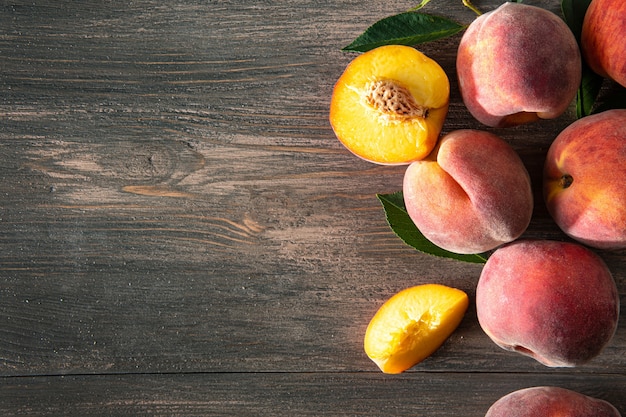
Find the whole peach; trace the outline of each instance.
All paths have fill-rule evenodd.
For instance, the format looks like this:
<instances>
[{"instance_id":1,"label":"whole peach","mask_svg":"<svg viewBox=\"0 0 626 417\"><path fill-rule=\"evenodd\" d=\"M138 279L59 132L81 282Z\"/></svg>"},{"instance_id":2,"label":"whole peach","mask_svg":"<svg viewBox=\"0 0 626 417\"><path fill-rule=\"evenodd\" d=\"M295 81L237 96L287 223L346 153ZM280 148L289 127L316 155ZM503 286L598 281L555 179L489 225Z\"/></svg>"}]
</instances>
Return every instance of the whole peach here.
<instances>
[{"instance_id":1,"label":"whole peach","mask_svg":"<svg viewBox=\"0 0 626 417\"><path fill-rule=\"evenodd\" d=\"M592 70L603 77L609 77L626 88L626 50L623 45L626 38L626 2L622 0L592 0L588 8L583 22L581 38L581 48L586 62Z\"/></svg>"},{"instance_id":2,"label":"whole peach","mask_svg":"<svg viewBox=\"0 0 626 417\"><path fill-rule=\"evenodd\" d=\"M611 273L603 260L589 249L576 243L545 240L526 240L522 239L497 249L488 259L480 276L476 292L476 306L479 323L485 333L501 348L526 355L549 367L572 367L586 363L599 354L612 338L617 328L619 312L619 299L617 289Z\"/></svg>"},{"instance_id":3,"label":"whole peach","mask_svg":"<svg viewBox=\"0 0 626 417\"><path fill-rule=\"evenodd\" d=\"M533 199L529 175L519 156L509 144L492 133L476 130L457 130L441 138L438 147L425 159L413 163L406 169L403 185L404 201L409 215L417 227L431 242L449 251L465 254L477 253L489 250L518 238L528 227L533 211Z\"/></svg>"},{"instance_id":4,"label":"whole peach","mask_svg":"<svg viewBox=\"0 0 626 417\"><path fill-rule=\"evenodd\" d=\"M544 197L548 210L560 228L569 236L592 247L606 249L615 249L626 248L626 163L626 109L616 109L584 117L574 122L562 131L552 143L547 153L544 170Z\"/></svg>"},{"instance_id":5,"label":"whole peach","mask_svg":"<svg viewBox=\"0 0 626 417\"><path fill-rule=\"evenodd\" d=\"M464 34L459 44L456 64L460 91L464 102L469 111L479 122L492 127L513 126L538 120L555 118L564 113L576 95L581 79L581 58L577 42L572 32L559 16L543 8L517 3L507 2L496 9L480 16L473 21Z\"/></svg>"},{"instance_id":6,"label":"whole peach","mask_svg":"<svg viewBox=\"0 0 626 417\"><path fill-rule=\"evenodd\" d=\"M621 417L619 411L607 401L591 397L568 389L551 386L538 386L517 390L502 397L492 404L484 417L534 417L538 416L547 417Z\"/></svg>"}]
</instances>

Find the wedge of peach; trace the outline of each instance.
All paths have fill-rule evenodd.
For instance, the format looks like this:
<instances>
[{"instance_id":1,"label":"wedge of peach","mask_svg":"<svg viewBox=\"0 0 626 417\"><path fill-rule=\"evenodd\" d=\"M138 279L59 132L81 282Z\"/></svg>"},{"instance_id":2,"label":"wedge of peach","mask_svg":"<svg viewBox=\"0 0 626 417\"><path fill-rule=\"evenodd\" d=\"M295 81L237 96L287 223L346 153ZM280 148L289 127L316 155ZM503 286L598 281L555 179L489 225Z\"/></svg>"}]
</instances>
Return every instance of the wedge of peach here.
<instances>
[{"instance_id":1,"label":"wedge of peach","mask_svg":"<svg viewBox=\"0 0 626 417\"><path fill-rule=\"evenodd\" d=\"M357 57L348 66L335 85L330 104L330 123L339 141L354 154L371 162L388 165L409 163L421 159L430 153L435 145L447 114L450 90L449 79L440 65L411 46L390 45L376 48Z\"/></svg>"},{"instance_id":2,"label":"wedge of peach","mask_svg":"<svg viewBox=\"0 0 626 417\"><path fill-rule=\"evenodd\" d=\"M401 373L427 358L437 350L449 337L459 325L468 307L469 302L467 294L461 290L438 284L424 284L405 289L394 295L381 306L370 322L364 338L364 349L369 358L376 363L382 372L393 374Z\"/></svg>"}]
</instances>

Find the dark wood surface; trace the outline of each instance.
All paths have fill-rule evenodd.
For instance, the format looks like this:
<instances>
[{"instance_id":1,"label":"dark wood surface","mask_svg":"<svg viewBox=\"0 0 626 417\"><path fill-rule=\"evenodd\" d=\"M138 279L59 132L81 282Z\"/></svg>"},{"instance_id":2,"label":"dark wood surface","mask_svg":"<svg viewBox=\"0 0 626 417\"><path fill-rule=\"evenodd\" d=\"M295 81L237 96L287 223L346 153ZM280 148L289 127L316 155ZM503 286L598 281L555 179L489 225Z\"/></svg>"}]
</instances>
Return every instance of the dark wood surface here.
<instances>
[{"instance_id":1,"label":"dark wood surface","mask_svg":"<svg viewBox=\"0 0 626 417\"><path fill-rule=\"evenodd\" d=\"M403 244L388 227L376 194L400 190L404 167L376 166L353 157L336 140L328 122L328 106L334 83L354 54L339 51L375 20L413 7L417 2L312 1L90 1L0 1L0 415L160 415L237 416L283 415L376 416L483 416L491 403L512 390L535 385L557 385L608 400L626 415L626 320L623 312L617 334L601 356L584 366L572 369L551 369L495 346L478 326L473 302L480 266L425 256ZM361 349L365 327L380 304L400 289L429 281L465 289L473 303L459 328L434 356L402 375L382 375ZM547 215L539 193L543 155L558 132L574 120L573 108L559 119L496 132L515 147L530 170L537 196L534 218L525 237L564 238ZM483 128L469 116L459 97L453 64L460 35L419 47L443 66L452 81L450 112L444 129ZM425 10L469 23L475 16L458 1L433 0ZM626 254L601 252L617 282L622 303L626 295ZM558 1L528 1L559 13ZM500 1L475 1L484 12L497 6Z\"/></svg>"}]
</instances>

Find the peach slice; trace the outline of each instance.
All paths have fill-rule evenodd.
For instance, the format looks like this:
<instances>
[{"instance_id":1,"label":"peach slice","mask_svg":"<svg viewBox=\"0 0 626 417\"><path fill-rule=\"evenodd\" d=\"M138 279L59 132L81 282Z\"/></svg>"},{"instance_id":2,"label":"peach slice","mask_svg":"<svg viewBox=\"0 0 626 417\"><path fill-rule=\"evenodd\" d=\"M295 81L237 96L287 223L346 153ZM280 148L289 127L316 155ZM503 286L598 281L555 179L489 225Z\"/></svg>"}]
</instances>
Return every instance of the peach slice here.
<instances>
[{"instance_id":1,"label":"peach slice","mask_svg":"<svg viewBox=\"0 0 626 417\"><path fill-rule=\"evenodd\" d=\"M468 307L469 302L467 294L461 290L438 284L424 284L405 289L394 295L382 305L370 322L365 334L364 349L369 358L376 363L382 372L393 374L401 373L427 358L442 345L459 325Z\"/></svg>"},{"instance_id":2,"label":"peach slice","mask_svg":"<svg viewBox=\"0 0 626 417\"><path fill-rule=\"evenodd\" d=\"M330 123L339 141L354 154L368 161L385 165L406 164L421 159L428 155L436 144L448 111L450 88L449 79L440 65L411 46L389 45L371 50L355 58L348 66L335 85L330 104Z\"/></svg>"}]
</instances>

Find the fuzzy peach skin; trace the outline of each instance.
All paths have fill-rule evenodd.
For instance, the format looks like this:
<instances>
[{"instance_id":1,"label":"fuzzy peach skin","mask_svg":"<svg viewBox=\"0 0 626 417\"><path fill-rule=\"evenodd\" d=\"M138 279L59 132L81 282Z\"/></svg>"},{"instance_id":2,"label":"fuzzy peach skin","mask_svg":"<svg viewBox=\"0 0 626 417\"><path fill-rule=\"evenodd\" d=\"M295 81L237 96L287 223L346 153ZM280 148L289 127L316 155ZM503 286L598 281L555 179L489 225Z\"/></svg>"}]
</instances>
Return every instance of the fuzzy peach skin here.
<instances>
[{"instance_id":1,"label":"fuzzy peach skin","mask_svg":"<svg viewBox=\"0 0 626 417\"><path fill-rule=\"evenodd\" d=\"M408 214L422 234L433 243L446 250L463 254L477 253L487 251L518 238L528 227L533 211L533 199L529 175L519 156L509 144L492 133L476 130L457 130L441 138L439 145L426 159L412 163L406 170L403 183L404 200Z\"/></svg>"},{"instance_id":2,"label":"fuzzy peach skin","mask_svg":"<svg viewBox=\"0 0 626 417\"><path fill-rule=\"evenodd\" d=\"M545 240L526 240L522 239L497 249L489 258L484 266L476 289L476 306L479 323L484 332L501 348L526 355L549 367L572 367L584 364L597 356L610 341L616 331L620 307L617 289L611 273L603 260L589 249L576 243Z\"/></svg>"},{"instance_id":3,"label":"fuzzy peach skin","mask_svg":"<svg viewBox=\"0 0 626 417\"><path fill-rule=\"evenodd\" d=\"M581 48L586 62L593 71L604 77L610 78L626 88L626 50L623 43L626 38L626 2L622 0L592 0L587 10L583 23L581 38Z\"/></svg>"},{"instance_id":4,"label":"fuzzy peach skin","mask_svg":"<svg viewBox=\"0 0 626 417\"><path fill-rule=\"evenodd\" d=\"M607 111L579 119L563 130L552 143L547 153L544 170L544 199L548 210L560 228L569 236L592 247L604 249L621 249L626 247L626 109L617 109Z\"/></svg>"},{"instance_id":5,"label":"fuzzy peach skin","mask_svg":"<svg viewBox=\"0 0 626 417\"><path fill-rule=\"evenodd\" d=\"M552 386L538 386L517 390L502 397L492 404L484 417L613 417L621 417L619 411L609 402L582 394L568 389Z\"/></svg>"},{"instance_id":6,"label":"fuzzy peach skin","mask_svg":"<svg viewBox=\"0 0 626 417\"><path fill-rule=\"evenodd\" d=\"M480 16L472 22L464 34L459 44L456 64L460 91L466 107L476 119L487 126L502 127L518 125L538 120L555 118L564 113L575 97L581 78L581 59L577 41L569 28L559 16L545 9L519 3L507 2L496 9Z\"/></svg>"}]
</instances>

